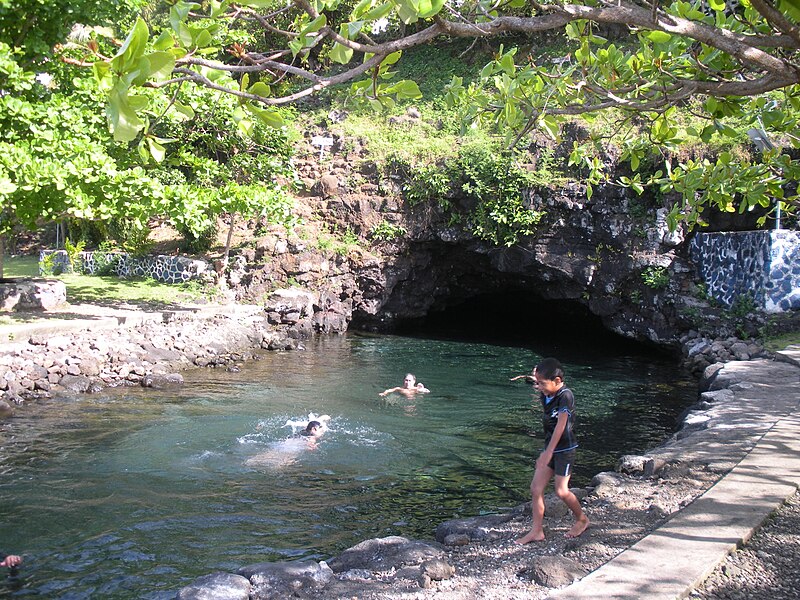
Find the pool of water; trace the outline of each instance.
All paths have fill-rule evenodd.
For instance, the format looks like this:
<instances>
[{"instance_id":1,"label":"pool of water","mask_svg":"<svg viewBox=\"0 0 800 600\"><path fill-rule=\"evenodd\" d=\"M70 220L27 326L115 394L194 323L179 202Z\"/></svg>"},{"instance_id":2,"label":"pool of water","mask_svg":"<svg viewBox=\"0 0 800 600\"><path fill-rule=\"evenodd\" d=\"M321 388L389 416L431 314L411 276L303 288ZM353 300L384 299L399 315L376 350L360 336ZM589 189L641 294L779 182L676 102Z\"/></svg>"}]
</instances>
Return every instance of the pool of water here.
<instances>
[{"instance_id":1,"label":"pool of water","mask_svg":"<svg viewBox=\"0 0 800 600\"><path fill-rule=\"evenodd\" d=\"M36 402L19 408L16 417L0 424L0 550L23 554L26 561L17 578L2 582L0 597L166 599L197 576L257 562L329 557L366 538L396 534L431 540L436 525L444 520L489 512L526 501L534 459L542 444L539 413L527 384L507 381L513 375L528 372L539 357L532 349L479 342L350 334L309 343L306 352L268 353L234 373L200 369L186 374L187 385L175 390L124 389ZM696 398L695 387L666 358L614 350L592 358L564 351L567 381L578 399L580 453L573 483L585 485L594 473L612 468L621 454L640 452L659 443L674 429L676 416ZM306 419L309 412L331 415L330 429L314 448L287 440L292 431L286 421ZM412 399L395 394L381 399L379 391L399 384L409 370L432 391Z\"/></svg>"}]
</instances>

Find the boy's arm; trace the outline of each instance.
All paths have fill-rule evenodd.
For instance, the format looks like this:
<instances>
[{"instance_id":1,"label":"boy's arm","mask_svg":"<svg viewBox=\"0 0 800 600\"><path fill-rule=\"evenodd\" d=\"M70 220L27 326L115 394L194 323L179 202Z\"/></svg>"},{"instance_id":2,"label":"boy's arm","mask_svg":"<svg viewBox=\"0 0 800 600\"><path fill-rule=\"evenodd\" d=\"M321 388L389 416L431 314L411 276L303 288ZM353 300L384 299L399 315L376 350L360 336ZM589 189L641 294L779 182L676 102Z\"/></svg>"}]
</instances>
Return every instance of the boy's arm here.
<instances>
[{"instance_id":1,"label":"boy's arm","mask_svg":"<svg viewBox=\"0 0 800 600\"><path fill-rule=\"evenodd\" d=\"M400 387L396 387L385 390L385 391L380 393L379 395L381 396L385 396L390 393L395 392L401 389Z\"/></svg>"}]
</instances>

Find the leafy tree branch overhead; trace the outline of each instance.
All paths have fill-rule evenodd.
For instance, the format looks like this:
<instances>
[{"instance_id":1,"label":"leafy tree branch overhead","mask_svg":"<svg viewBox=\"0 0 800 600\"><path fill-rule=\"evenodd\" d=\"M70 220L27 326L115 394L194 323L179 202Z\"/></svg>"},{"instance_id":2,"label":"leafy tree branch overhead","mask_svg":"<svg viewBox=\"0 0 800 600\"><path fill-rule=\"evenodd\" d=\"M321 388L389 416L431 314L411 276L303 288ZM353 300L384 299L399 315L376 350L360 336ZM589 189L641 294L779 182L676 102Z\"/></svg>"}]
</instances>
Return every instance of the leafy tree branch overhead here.
<instances>
[{"instance_id":1,"label":"leafy tree branch overhead","mask_svg":"<svg viewBox=\"0 0 800 600\"><path fill-rule=\"evenodd\" d=\"M162 87L188 81L223 90L264 107L288 103L335 84L353 81L365 76L373 85L382 64L394 62L396 53L446 37L491 38L511 34L532 34L563 28L573 42L571 56L559 65L537 65L535 56L521 65L503 62L503 73L520 79L537 76L553 78L549 105L542 104L541 111L556 114L576 114L615 106L645 110L663 107L697 94L720 96L751 96L790 86L800 81L797 53L800 46L800 29L793 21L800 12L787 0L774 5L768 0L755 0L730 3L714 0L703 5L678 2L663 6L619 1L573 4L528 2L523 0L446 3L442 0L362 0L353 6L339 0L277 2L272 0L244 0L237 4L229 2L188 3L181 0L171 6L167 22L150 30L141 19L134 27L123 49L112 59L98 61L99 75L113 77L121 89L133 84ZM223 46L224 27L261 27L266 44ZM596 24L627 26L631 35L620 48L598 53L608 42L598 34ZM416 93L413 85L371 88L370 98ZM297 91L281 94L278 85L288 75L307 83ZM151 32L153 45L145 49Z\"/></svg>"},{"instance_id":2,"label":"leafy tree branch overhead","mask_svg":"<svg viewBox=\"0 0 800 600\"><path fill-rule=\"evenodd\" d=\"M711 204L724 211L745 210L779 201L789 210L798 204L797 195L786 193L786 184L800 177L798 164L779 149L764 147L758 158L743 161L724 154L710 161L672 162L668 150L689 139L735 136L725 118L750 118L754 127L782 137L790 146L800 145L796 115L800 102L800 33L798 0L755 0L655 3L625 0L578 2L511 0L372 0L210 1L200 4L178 0L134 24L121 47L106 46L107 33L99 28L83 43L65 46L64 57L91 65L108 95L107 111L116 140L130 141L149 131L150 124L166 109L156 99L190 83L235 96L240 104L233 117L244 132L257 120L276 127L282 123L276 106L297 101L334 85L348 84L351 97L381 109L421 95L415 81L394 81L392 68L407 49L455 38L498 39L499 51L469 85L456 76L446 89L448 102L463 113L465 122L483 121L497 127L515 146L536 128L558 137L561 122L575 115L615 110L651 123L645 135L627 139L622 150L635 175L615 181L640 192L649 186L682 193L682 199L670 216L670 224L702 222L702 209ZM568 41L564 56L554 61L518 49L520 41L556 29ZM576 144L571 160L586 169L589 196L594 186L609 179L591 144ZM705 121L703 127L680 128L675 107L687 108ZM638 174L640 164L654 152L664 157L663 169ZM166 110L189 112L178 100L172 100ZM161 151L157 140L150 150Z\"/></svg>"}]
</instances>

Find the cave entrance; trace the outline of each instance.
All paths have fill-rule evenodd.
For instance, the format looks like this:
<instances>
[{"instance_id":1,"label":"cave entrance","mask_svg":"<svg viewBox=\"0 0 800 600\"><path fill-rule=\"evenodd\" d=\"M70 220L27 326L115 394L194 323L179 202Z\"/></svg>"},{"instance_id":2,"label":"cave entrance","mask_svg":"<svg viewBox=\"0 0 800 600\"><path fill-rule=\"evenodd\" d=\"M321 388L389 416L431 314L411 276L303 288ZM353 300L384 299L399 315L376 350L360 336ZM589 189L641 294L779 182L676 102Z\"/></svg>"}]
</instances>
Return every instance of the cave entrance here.
<instances>
[{"instance_id":1,"label":"cave entrance","mask_svg":"<svg viewBox=\"0 0 800 600\"><path fill-rule=\"evenodd\" d=\"M527 291L505 291L501 292L480 294L439 310L433 310L424 317L400 320L395 324L394 332L400 335L480 342L529 348L542 356L556 356L565 360L586 358L603 354L626 355L665 355L670 354L662 348L629 339L607 329L599 318L577 301L540 299Z\"/></svg>"}]
</instances>

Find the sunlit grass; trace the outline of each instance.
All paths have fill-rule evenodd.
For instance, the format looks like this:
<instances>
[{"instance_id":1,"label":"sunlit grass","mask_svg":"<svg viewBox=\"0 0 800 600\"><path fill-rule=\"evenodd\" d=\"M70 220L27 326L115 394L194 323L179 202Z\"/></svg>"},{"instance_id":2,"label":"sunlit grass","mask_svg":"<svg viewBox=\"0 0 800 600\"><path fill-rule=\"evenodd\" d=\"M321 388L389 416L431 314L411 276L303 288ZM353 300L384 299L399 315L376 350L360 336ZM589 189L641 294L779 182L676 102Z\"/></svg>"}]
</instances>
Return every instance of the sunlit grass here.
<instances>
[{"instance_id":1,"label":"sunlit grass","mask_svg":"<svg viewBox=\"0 0 800 600\"><path fill-rule=\"evenodd\" d=\"M23 277L27 278L39 276L38 257L32 255L30 256L21 256L5 257L3 265L3 274L5 278L18 278Z\"/></svg>"},{"instance_id":2,"label":"sunlit grass","mask_svg":"<svg viewBox=\"0 0 800 600\"><path fill-rule=\"evenodd\" d=\"M168 284L146 278L121 278L114 276L94 276L79 274L62 274L54 277L63 280L67 289L67 301L72 304L89 303L107 305L129 304L147 306L169 306L213 300L213 289L205 287L196 281L180 284ZM40 277L37 256L15 256L6 258L4 262L4 276L8 278L29 277Z\"/></svg>"},{"instance_id":3,"label":"sunlit grass","mask_svg":"<svg viewBox=\"0 0 800 600\"><path fill-rule=\"evenodd\" d=\"M134 304L161 305L170 305L184 303L193 303L204 299L204 290L197 283L169 284L146 278L121 278L114 276L94 276L78 274L63 274L58 276L66 285L68 301L72 303L87 303L106 304L123 302Z\"/></svg>"},{"instance_id":4,"label":"sunlit grass","mask_svg":"<svg viewBox=\"0 0 800 600\"><path fill-rule=\"evenodd\" d=\"M800 346L800 332L795 331L793 332L789 332L766 339L764 342L764 347L771 351L780 351L785 349L790 346Z\"/></svg>"}]
</instances>

